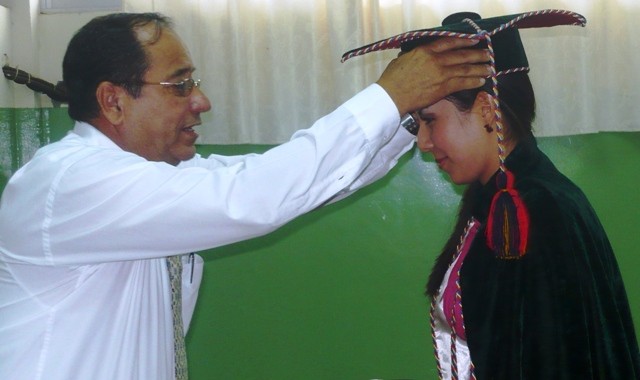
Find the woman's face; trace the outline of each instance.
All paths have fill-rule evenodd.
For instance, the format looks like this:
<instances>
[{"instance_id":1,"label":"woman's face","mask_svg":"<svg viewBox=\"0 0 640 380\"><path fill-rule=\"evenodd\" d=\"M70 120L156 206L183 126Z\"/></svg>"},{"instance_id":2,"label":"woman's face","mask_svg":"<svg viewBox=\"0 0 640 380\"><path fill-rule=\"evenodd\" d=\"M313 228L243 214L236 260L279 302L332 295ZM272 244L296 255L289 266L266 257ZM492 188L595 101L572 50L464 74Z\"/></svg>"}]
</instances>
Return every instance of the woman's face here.
<instances>
[{"instance_id":1,"label":"woman's face","mask_svg":"<svg viewBox=\"0 0 640 380\"><path fill-rule=\"evenodd\" d=\"M485 95L479 95L469 111L459 111L453 103L444 99L418 112L420 127L418 134L418 146L421 151L432 153L434 158L440 169L448 173L452 181L456 184L468 184L478 180L484 184L493 176L499 167L497 138L490 106L482 100ZM486 125L492 127L488 132Z\"/></svg>"}]
</instances>

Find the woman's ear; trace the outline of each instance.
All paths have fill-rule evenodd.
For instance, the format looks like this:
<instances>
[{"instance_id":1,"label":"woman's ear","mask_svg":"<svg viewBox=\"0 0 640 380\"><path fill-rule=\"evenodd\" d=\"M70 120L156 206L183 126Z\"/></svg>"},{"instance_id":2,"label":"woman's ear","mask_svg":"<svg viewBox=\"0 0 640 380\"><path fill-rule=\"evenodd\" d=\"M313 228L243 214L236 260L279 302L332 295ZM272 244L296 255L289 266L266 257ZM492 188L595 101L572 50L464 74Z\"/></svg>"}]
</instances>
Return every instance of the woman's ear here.
<instances>
[{"instance_id":1,"label":"woman's ear","mask_svg":"<svg viewBox=\"0 0 640 380\"><path fill-rule=\"evenodd\" d=\"M497 118L495 113L496 109L495 98L494 96L484 91L480 91L477 95L473 107L474 111L478 113L482 118L486 126L487 125L493 127Z\"/></svg>"},{"instance_id":2,"label":"woman's ear","mask_svg":"<svg viewBox=\"0 0 640 380\"><path fill-rule=\"evenodd\" d=\"M106 81L99 84L96 90L96 97L100 110L101 115L112 125L118 125L122 123L124 114L122 108L122 96L124 95L124 91L121 87Z\"/></svg>"}]
</instances>

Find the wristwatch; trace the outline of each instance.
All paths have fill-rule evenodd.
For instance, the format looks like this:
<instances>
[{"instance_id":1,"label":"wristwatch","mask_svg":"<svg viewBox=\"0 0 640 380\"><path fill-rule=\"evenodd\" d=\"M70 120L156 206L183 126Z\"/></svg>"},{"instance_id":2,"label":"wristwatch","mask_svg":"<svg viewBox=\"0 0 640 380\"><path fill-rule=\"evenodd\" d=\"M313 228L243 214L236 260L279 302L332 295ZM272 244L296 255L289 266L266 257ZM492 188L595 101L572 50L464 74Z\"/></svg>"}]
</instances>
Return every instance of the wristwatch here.
<instances>
[{"instance_id":1,"label":"wristwatch","mask_svg":"<svg viewBox=\"0 0 640 380\"><path fill-rule=\"evenodd\" d=\"M409 112L401 118L400 125L406 129L409 132L414 135L418 135L419 125L418 123Z\"/></svg>"}]
</instances>

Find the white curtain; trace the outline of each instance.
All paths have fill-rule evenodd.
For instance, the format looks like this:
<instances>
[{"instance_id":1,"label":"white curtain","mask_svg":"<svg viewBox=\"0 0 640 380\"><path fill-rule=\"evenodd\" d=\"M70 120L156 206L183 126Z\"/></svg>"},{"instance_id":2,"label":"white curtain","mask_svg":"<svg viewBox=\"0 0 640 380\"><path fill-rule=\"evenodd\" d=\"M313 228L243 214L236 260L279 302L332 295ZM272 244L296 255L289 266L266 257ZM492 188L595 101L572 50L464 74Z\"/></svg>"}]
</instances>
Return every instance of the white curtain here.
<instances>
[{"instance_id":1,"label":"white curtain","mask_svg":"<svg viewBox=\"0 0 640 380\"><path fill-rule=\"evenodd\" d=\"M341 63L340 58L345 51L405 31L436 26L449 14L460 11L473 11L487 17L545 9L568 9L584 15L587 20L586 28L574 26L520 30L531 66L531 75L538 103L538 116L534 128L538 136L551 136L608 131L640 131L640 53L634 24L640 20L640 0L630 0L292 0L125 0L125 11L159 11L173 18L177 29L189 48L197 69L195 76L202 79L202 87L212 102L212 111L204 115L200 142L211 144L274 144L286 141L295 130L307 127L364 87L376 80L397 51L370 54Z\"/></svg>"}]
</instances>

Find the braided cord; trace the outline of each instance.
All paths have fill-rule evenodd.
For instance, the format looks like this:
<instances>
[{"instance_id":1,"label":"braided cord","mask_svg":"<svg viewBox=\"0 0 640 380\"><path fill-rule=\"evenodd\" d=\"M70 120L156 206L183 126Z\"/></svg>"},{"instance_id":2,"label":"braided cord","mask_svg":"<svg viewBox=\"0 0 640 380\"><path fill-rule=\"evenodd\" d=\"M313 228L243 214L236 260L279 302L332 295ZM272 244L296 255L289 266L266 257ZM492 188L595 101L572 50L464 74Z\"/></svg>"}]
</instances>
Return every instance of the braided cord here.
<instances>
[{"instance_id":1,"label":"braided cord","mask_svg":"<svg viewBox=\"0 0 640 380\"><path fill-rule=\"evenodd\" d=\"M464 323L464 316L462 306L461 286L460 282L462 265L457 269L456 276L456 283L455 281L456 289L455 299L460 311L460 317L463 329L466 331L466 327ZM453 327L451 329L451 341L452 367L453 365L452 374L452 379L458 379L457 360L457 348L456 350L457 335ZM468 237L469 232L476 222L475 218L472 217L468 222L456 250L456 257L460 256L462 252L465 243ZM470 367L469 369L471 378L475 379L473 360L470 360ZM452 312L452 314L450 326L456 326L456 313Z\"/></svg>"},{"instance_id":2,"label":"braided cord","mask_svg":"<svg viewBox=\"0 0 640 380\"><path fill-rule=\"evenodd\" d=\"M344 54L341 60L342 63L351 58L369 53L369 52L386 50L400 47L400 43L408 42L419 38L428 37L452 37L472 39L477 38L477 36L473 34L469 34L445 31L413 31L400 34L363 47Z\"/></svg>"},{"instance_id":3,"label":"braided cord","mask_svg":"<svg viewBox=\"0 0 640 380\"><path fill-rule=\"evenodd\" d=\"M457 340L457 336L454 331L453 333L452 331L451 338L451 376L452 380L458 380L458 373L457 352L456 344ZM455 322L455 317L454 320Z\"/></svg>"},{"instance_id":4,"label":"braided cord","mask_svg":"<svg viewBox=\"0 0 640 380\"><path fill-rule=\"evenodd\" d=\"M566 10L548 9L544 10L541 10L524 13L516 17L510 21L506 23L501 25L489 33L493 35L503 30L513 26L518 23L524 19L529 17L549 14L562 15L567 15L572 17L576 20L570 25L577 25L584 26L586 23L586 19L582 16L574 12Z\"/></svg>"},{"instance_id":5,"label":"braided cord","mask_svg":"<svg viewBox=\"0 0 640 380\"><path fill-rule=\"evenodd\" d=\"M456 302L460 310L460 316L462 327L465 332L466 337L466 326L464 322L464 315L462 307L461 284L460 285L461 271L462 266L457 270L456 287ZM471 379L475 379L475 367L472 360L470 360L470 366L469 370ZM457 334L453 333L452 336L452 344L455 344L454 340L455 341ZM452 315L452 327L455 323L455 311ZM474 220L473 218L472 218L469 223L469 229ZM451 332L454 332L453 327Z\"/></svg>"},{"instance_id":6,"label":"braided cord","mask_svg":"<svg viewBox=\"0 0 640 380\"><path fill-rule=\"evenodd\" d=\"M452 379L455 380L459 379L457 356L457 335L453 326L456 326L457 321L456 318L456 314L454 310L452 310L449 324L451 327L450 341L451 359L451 371ZM452 261L452 265L461 254L463 248L471 226L474 219L472 218L468 222L457 246L455 255ZM456 280L456 302L460 302L461 299L460 294L460 288L459 277L460 269L458 269L456 273L458 277ZM451 307L455 308L455 305Z\"/></svg>"},{"instance_id":7,"label":"braided cord","mask_svg":"<svg viewBox=\"0 0 640 380\"><path fill-rule=\"evenodd\" d=\"M442 373L442 369L440 359L438 354L437 345L436 335L435 330L436 330L435 321L436 299L438 297L433 297L432 300L430 310L430 319L431 333L434 350L434 354L436 361L436 365L438 373L438 379L443 379Z\"/></svg>"},{"instance_id":8,"label":"braided cord","mask_svg":"<svg viewBox=\"0 0 640 380\"><path fill-rule=\"evenodd\" d=\"M482 30L473 20L467 18L462 21L466 22L476 29L478 37L486 39L487 44L487 48L490 54L490 64L491 72L492 88L494 95L492 98L494 104L496 123L496 130L498 145L498 153L500 168L502 172L506 172L505 161L505 154L506 150L504 146L504 130L502 122L502 115L499 100L499 95L495 55L491 38L491 34L494 34L502 30L501 27L495 30L490 33L486 30Z\"/></svg>"},{"instance_id":9,"label":"braided cord","mask_svg":"<svg viewBox=\"0 0 640 380\"><path fill-rule=\"evenodd\" d=\"M353 50L346 53L342 56L341 62L344 62L350 58L366 54L370 52L398 48L401 44L418 38L427 37L453 37L474 39L479 37L478 35L445 31L433 31L423 30L421 31L413 31L400 34ZM575 25L584 26L587 20L581 15L574 12L565 10L548 9L524 13L501 25L487 33L490 35L494 35L508 28L516 26L523 20L527 18L543 15L554 14L552 15L570 16L574 21L573 23L563 22L558 24L565 25ZM531 26L524 25L520 27L526 28ZM540 26L554 26L544 24Z\"/></svg>"},{"instance_id":10,"label":"braided cord","mask_svg":"<svg viewBox=\"0 0 640 380\"><path fill-rule=\"evenodd\" d=\"M437 348L435 315L437 306L437 297L433 297L430 308L430 322L432 333L432 340L434 348L434 352L439 379L443 378L443 372ZM456 326L455 312L453 312L449 324L451 327L450 337L451 336L450 346L451 354L451 367L452 379L458 379L457 346L456 348L457 335L453 326ZM461 236L451 261L450 266L454 264L456 260L461 254L472 227L476 227L478 221L472 217L469 220ZM456 301L462 311L461 302L461 293L460 278L461 266L456 273ZM470 373L471 379L476 379L475 374L475 367L472 361L470 361ZM464 318L461 312L462 322ZM463 323L463 328L465 328Z\"/></svg>"}]
</instances>

